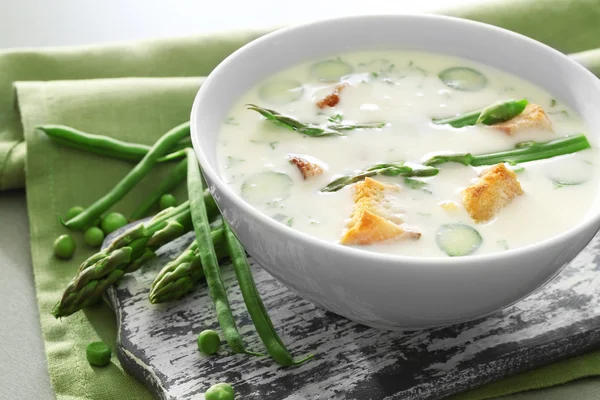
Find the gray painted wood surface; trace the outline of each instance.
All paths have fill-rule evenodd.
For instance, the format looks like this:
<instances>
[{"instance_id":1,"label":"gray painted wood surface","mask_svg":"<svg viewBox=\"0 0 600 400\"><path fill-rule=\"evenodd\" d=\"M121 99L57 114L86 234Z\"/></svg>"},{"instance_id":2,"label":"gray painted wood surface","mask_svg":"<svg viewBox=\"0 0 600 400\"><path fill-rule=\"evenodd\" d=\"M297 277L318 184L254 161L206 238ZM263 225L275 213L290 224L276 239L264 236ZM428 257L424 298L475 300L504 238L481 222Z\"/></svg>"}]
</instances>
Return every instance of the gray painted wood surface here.
<instances>
[{"instance_id":1,"label":"gray painted wood surface","mask_svg":"<svg viewBox=\"0 0 600 400\"><path fill-rule=\"evenodd\" d=\"M596 237L580 255L558 276L541 290L512 306L486 318L448 327L402 333L380 331L357 324L319 308L297 296L255 264L253 270L259 291L283 340L297 357L311 352L317 356L300 367L280 368L270 358L231 354L226 344L216 356L207 357L200 354L196 346L197 335L205 328L219 329L205 282L200 284L195 292L183 300L163 305L151 305L147 299L150 284L161 266L178 254L193 238L189 234L160 249L158 258L122 280L116 289L109 291L109 299L118 316L119 330L118 355L125 368L143 382L162 399L203 399L202 393L214 383L226 381L235 387L238 399L437 399L589 350L600 344L600 236ZM230 265L221 268L234 312L248 348L259 351L263 348L247 314Z\"/></svg>"}]
</instances>

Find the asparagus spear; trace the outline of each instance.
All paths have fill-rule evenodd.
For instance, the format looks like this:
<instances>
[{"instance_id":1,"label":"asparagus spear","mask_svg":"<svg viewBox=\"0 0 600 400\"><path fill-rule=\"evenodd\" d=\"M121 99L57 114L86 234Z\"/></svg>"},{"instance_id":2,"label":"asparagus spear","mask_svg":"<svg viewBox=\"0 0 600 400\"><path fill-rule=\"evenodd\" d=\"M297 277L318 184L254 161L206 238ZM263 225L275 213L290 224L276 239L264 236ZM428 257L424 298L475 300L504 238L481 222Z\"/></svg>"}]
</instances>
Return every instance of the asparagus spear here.
<instances>
[{"instance_id":1,"label":"asparagus spear","mask_svg":"<svg viewBox=\"0 0 600 400\"><path fill-rule=\"evenodd\" d=\"M310 123L303 123L291 117L283 115L276 111L251 104L248 104L248 109L255 111L259 113L268 120L272 121L279 125L306 135L309 136L315 137L331 135L344 135L342 131L358 129L366 129L381 128L387 124L381 122L361 124L340 124L322 125Z\"/></svg>"},{"instance_id":2,"label":"asparagus spear","mask_svg":"<svg viewBox=\"0 0 600 400\"><path fill-rule=\"evenodd\" d=\"M491 165L504 162L514 164L544 159L577 152L591 147L585 135L581 134L568 136L545 142L540 142L530 141L517 143L514 149L490 153L475 155L468 153L463 153L434 156L426 161L423 165L433 166L448 162L454 162L466 165L476 166Z\"/></svg>"},{"instance_id":3,"label":"asparagus spear","mask_svg":"<svg viewBox=\"0 0 600 400\"><path fill-rule=\"evenodd\" d=\"M127 230L112 241L108 247L90 257L81 264L77 274L71 281L65 290L61 299L55 306L52 313L56 318L67 316L81 309L98 301L109 287L125 274L137 270L147 261L155 257L155 251L166 243L180 236L192 228L189 202L186 201L177 207L166 209L159 213L147 223L140 223ZM217 212L216 206L208 209L213 217ZM209 197L214 205L210 192L204 192L204 198Z\"/></svg>"},{"instance_id":4,"label":"asparagus spear","mask_svg":"<svg viewBox=\"0 0 600 400\"><path fill-rule=\"evenodd\" d=\"M486 125L491 125L507 121L522 113L528 103L526 99L520 100L508 100L495 103L483 109L477 110L451 117L439 119L432 119L432 122L437 125L441 125L448 124L456 128L482 123Z\"/></svg>"},{"instance_id":5,"label":"asparagus spear","mask_svg":"<svg viewBox=\"0 0 600 400\"><path fill-rule=\"evenodd\" d=\"M183 253L167 264L163 268L152 283L149 295L149 299L152 304L162 303L178 299L192 291L197 282L204 278L204 273L198 251L198 242L194 240L183 252ZM224 249L224 235L222 226L211 231L211 235L217 256L217 258L222 258L226 253Z\"/></svg>"},{"instance_id":6,"label":"asparagus spear","mask_svg":"<svg viewBox=\"0 0 600 400\"><path fill-rule=\"evenodd\" d=\"M339 190L346 186L363 180L367 177L378 175L412 177L423 177L436 175L439 171L437 168L428 167L415 169L404 164L404 162L396 162L392 163L387 163L377 164L352 175L345 175L332 181L328 185L321 189L321 192L334 192Z\"/></svg>"}]
</instances>

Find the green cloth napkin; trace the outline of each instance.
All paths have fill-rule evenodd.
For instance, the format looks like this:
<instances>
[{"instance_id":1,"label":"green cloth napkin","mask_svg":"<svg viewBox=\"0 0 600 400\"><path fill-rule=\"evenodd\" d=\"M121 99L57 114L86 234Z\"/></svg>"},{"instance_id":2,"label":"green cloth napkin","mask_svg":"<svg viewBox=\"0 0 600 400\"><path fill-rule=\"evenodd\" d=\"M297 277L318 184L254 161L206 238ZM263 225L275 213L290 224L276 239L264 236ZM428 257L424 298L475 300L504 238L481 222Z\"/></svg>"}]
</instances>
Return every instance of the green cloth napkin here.
<instances>
[{"instance_id":1,"label":"green cloth napkin","mask_svg":"<svg viewBox=\"0 0 600 400\"><path fill-rule=\"evenodd\" d=\"M86 131L149 144L170 128L188 119L193 97L203 77L232 51L258 35L258 32L93 47L0 52L0 190L24 187L25 169L33 268L51 381L59 399L145 399L151 397L144 387L124 372L115 357L109 367L101 369L91 367L86 363L83 350L90 341L102 340L115 346L116 331L113 313L104 305L96 306L58 322L49 312L81 261L92 253L77 234L78 250L72 261L58 261L52 257L52 239L66 231L57 222L57 216L76 204L87 205L103 194L131 168L129 164L65 149L55 145L33 128L36 124L51 123L67 124ZM576 59L600 74L600 9L597 0L557 1L537 1L501 2L494 5L447 13L498 25L526 34L568 53L577 52ZM600 375L600 354L595 352L488 385L457 397L463 399L482 399L525 390L554 385L585 376ZM114 208L127 214L166 171L160 168ZM184 197L180 187L178 195Z\"/></svg>"}]
</instances>

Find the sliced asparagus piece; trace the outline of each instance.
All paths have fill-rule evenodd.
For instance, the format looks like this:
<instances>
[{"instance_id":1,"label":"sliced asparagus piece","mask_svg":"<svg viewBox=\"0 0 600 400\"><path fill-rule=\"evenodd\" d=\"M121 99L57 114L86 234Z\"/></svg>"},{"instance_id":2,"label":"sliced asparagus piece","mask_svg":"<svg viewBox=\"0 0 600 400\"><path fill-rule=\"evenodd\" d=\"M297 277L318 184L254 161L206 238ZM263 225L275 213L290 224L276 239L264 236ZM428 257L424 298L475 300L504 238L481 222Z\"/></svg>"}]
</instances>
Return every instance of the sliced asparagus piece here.
<instances>
[{"instance_id":1,"label":"sliced asparagus piece","mask_svg":"<svg viewBox=\"0 0 600 400\"><path fill-rule=\"evenodd\" d=\"M475 124L480 123L487 125L491 125L507 121L522 113L529 102L525 99L520 100L506 100L495 103L483 109L477 110L451 117L431 120L436 125L443 125L447 124L453 127L458 128Z\"/></svg>"},{"instance_id":2,"label":"sliced asparagus piece","mask_svg":"<svg viewBox=\"0 0 600 400\"><path fill-rule=\"evenodd\" d=\"M454 162L466 165L476 166L493 165L504 162L512 164L521 163L549 158L572 153L580 151L591 147L585 135L581 134L576 134L545 142L540 142L530 141L517 143L514 149L496 152L473 155L470 153L463 153L443 155L436 155L427 160L423 165L433 166L449 162Z\"/></svg>"},{"instance_id":3,"label":"sliced asparagus piece","mask_svg":"<svg viewBox=\"0 0 600 400\"><path fill-rule=\"evenodd\" d=\"M340 124L322 125L311 123L307 123L301 122L289 116L285 116L274 110L265 108L252 104L247 104L248 109L252 110L257 112L267 119L281 126L312 137L316 137L334 135L344 135L343 131L359 129L370 129L381 128L387 124L383 122L356 124Z\"/></svg>"},{"instance_id":4,"label":"sliced asparagus piece","mask_svg":"<svg viewBox=\"0 0 600 400\"><path fill-rule=\"evenodd\" d=\"M321 192L334 192L339 190L346 186L363 180L367 177L378 175L391 176L416 177L435 176L440 171L436 168L426 167L416 169L404 164L404 162L396 162L394 163L387 163L377 164L355 174L349 175L345 175L332 181L328 185L321 189Z\"/></svg>"}]
</instances>

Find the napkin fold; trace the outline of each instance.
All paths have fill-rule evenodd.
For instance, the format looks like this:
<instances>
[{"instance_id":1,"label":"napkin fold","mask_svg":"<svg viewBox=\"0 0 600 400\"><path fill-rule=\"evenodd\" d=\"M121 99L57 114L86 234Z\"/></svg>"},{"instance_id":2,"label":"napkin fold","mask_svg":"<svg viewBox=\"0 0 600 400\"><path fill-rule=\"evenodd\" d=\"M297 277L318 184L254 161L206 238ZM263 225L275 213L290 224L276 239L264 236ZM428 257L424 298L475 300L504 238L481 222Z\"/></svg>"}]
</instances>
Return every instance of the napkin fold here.
<instances>
[{"instance_id":1,"label":"napkin fold","mask_svg":"<svg viewBox=\"0 0 600 400\"><path fill-rule=\"evenodd\" d=\"M0 52L0 190L26 187L30 226L32 259L43 333L51 380L58 399L151 399L151 395L142 385L123 371L115 357L109 367L100 369L87 365L83 350L90 341L102 340L115 346L116 328L113 315L106 305L96 306L59 321L50 316L50 310L75 272L79 263L94 252L77 236L78 251L72 261L59 261L52 256L52 240L66 230L55 220L58 214L64 215L70 206L91 204L131 169L131 164L66 149L56 145L34 129L37 124L53 123L69 125L85 131L142 143L150 144L172 127L188 119L193 98L203 79L218 63L233 51L264 32L242 32L210 36L62 49L23 50ZM600 7L597 0L554 1L553 0L501 2L469 9L454 10L444 13L498 25L530 36L568 53L595 73L600 74ZM483 399L530 389L551 386L588 375L600 375L600 352L594 352L491 384L459 396L455 399ZM164 167L159 167L115 208L127 215L166 172ZM182 186L176 192L180 199L185 197Z\"/></svg>"}]
</instances>

